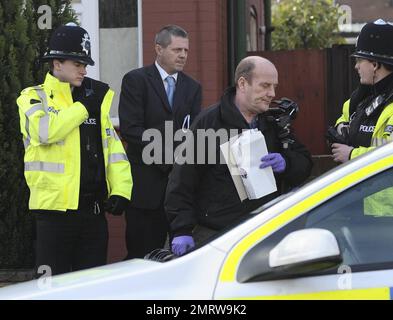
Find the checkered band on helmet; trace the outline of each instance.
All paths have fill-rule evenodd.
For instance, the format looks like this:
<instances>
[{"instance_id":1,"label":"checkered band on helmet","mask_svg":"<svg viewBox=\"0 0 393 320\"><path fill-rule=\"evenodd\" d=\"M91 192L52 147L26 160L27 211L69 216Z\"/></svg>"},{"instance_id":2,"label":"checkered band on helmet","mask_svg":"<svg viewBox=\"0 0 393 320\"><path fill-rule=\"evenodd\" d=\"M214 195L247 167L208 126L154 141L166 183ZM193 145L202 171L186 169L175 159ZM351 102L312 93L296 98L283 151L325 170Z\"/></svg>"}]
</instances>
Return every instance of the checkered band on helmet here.
<instances>
[{"instance_id":1,"label":"checkered band on helmet","mask_svg":"<svg viewBox=\"0 0 393 320\"><path fill-rule=\"evenodd\" d=\"M53 32L49 42L49 46L47 51L43 57L42 60L61 59L65 59L78 61L85 64L94 65L94 62L91 57L91 46L90 39L89 35L86 30L78 26L74 25L65 25L59 27Z\"/></svg>"}]
</instances>

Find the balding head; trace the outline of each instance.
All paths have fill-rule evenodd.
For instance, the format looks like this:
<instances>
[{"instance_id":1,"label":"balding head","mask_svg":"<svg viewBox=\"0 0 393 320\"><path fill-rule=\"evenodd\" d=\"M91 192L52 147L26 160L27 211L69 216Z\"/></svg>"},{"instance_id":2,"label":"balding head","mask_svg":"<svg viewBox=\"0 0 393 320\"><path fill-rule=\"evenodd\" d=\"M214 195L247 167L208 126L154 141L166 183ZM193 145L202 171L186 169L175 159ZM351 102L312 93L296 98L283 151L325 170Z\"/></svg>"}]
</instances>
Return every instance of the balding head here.
<instances>
[{"instance_id":1,"label":"balding head","mask_svg":"<svg viewBox=\"0 0 393 320\"><path fill-rule=\"evenodd\" d=\"M236 70L236 87L235 104L248 122L259 113L267 112L270 103L275 96L275 90L278 84L278 74L276 69L272 62L264 58L255 56L251 56L242 60L239 64Z\"/></svg>"},{"instance_id":2,"label":"balding head","mask_svg":"<svg viewBox=\"0 0 393 320\"><path fill-rule=\"evenodd\" d=\"M238 86L238 82L240 78L244 78L251 85L254 72L257 66L263 69L276 69L273 63L265 58L257 56L249 56L240 61L240 62L237 67L235 73L235 85Z\"/></svg>"}]
</instances>

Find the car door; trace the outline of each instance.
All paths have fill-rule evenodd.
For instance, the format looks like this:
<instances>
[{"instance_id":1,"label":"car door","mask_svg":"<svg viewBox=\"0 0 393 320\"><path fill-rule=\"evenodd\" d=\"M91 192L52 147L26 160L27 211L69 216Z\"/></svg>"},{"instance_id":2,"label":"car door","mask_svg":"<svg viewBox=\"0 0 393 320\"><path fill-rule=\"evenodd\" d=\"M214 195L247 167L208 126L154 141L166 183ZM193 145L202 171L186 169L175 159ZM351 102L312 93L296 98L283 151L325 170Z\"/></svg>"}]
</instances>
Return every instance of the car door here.
<instances>
[{"instance_id":1,"label":"car door","mask_svg":"<svg viewBox=\"0 0 393 320\"><path fill-rule=\"evenodd\" d=\"M279 215L251 233L231 250L223 266L214 297L218 299L382 299L392 298L393 275L393 172L391 158L364 166L361 170L352 173L352 177L343 177ZM341 262L318 270L303 268L291 269L273 268L269 266L269 254L284 238L293 232L307 229L318 229L329 230L336 238L340 251ZM311 197L316 197L326 200L313 207ZM329 196L329 189L342 191L332 197ZM315 239L309 238L310 243Z\"/></svg>"}]
</instances>

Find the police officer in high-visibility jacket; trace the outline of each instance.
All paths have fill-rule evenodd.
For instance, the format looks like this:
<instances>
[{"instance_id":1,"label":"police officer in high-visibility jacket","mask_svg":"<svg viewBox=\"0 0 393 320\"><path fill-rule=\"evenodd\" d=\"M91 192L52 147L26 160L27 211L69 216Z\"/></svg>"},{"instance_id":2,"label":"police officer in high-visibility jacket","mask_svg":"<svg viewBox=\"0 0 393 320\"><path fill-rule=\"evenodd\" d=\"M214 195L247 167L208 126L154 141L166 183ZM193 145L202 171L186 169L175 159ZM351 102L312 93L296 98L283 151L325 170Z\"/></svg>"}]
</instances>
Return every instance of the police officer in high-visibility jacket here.
<instances>
[{"instance_id":1,"label":"police officer in high-visibility jacket","mask_svg":"<svg viewBox=\"0 0 393 320\"><path fill-rule=\"evenodd\" d=\"M339 134L347 136L348 144L336 143L332 144L332 152L334 161L342 163L361 155L393 140L393 38L393 25L380 19L372 23L368 23L362 28L357 41L356 51L352 56L356 57L356 63L355 68L360 77L360 85L352 94L349 100L344 103L342 114L336 123L336 128ZM393 209L389 202L393 193L393 189L369 196L364 203L364 213L367 215L380 216L393 215Z\"/></svg>"},{"instance_id":2,"label":"police officer in high-visibility jacket","mask_svg":"<svg viewBox=\"0 0 393 320\"><path fill-rule=\"evenodd\" d=\"M24 89L17 100L25 149L25 177L30 190L29 208L35 216L37 233L36 252L36 261L38 272L53 275L102 265L106 263L108 236L107 222L105 212L117 215L122 214L131 196L132 182L130 165L121 142L112 125L109 114L114 93L107 84L86 77L86 65L94 65L91 55L89 34L84 29L74 24L68 24L55 30L49 42L49 48L42 60L49 62L49 70L43 84L38 86Z\"/></svg>"}]
</instances>

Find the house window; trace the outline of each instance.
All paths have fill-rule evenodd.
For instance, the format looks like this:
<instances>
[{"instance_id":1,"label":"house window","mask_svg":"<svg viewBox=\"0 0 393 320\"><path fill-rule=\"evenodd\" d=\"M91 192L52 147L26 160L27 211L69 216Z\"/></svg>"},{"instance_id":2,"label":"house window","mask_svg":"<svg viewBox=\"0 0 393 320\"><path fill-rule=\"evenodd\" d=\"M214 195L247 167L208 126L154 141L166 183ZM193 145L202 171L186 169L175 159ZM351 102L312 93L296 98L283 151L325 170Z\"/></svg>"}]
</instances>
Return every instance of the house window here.
<instances>
[{"instance_id":1,"label":"house window","mask_svg":"<svg viewBox=\"0 0 393 320\"><path fill-rule=\"evenodd\" d=\"M137 0L113 0L109 1L103 0L99 0L99 22L100 28L123 28L138 27L137 14Z\"/></svg>"},{"instance_id":2,"label":"house window","mask_svg":"<svg viewBox=\"0 0 393 320\"><path fill-rule=\"evenodd\" d=\"M257 12L254 6L250 7L250 12L249 29L249 33L247 36L248 40L247 43L248 51L257 51L258 49L258 19Z\"/></svg>"}]
</instances>

